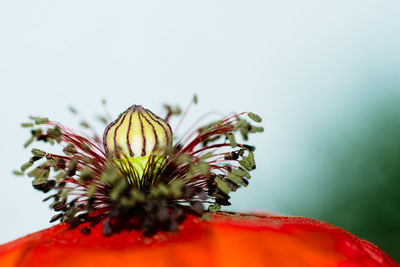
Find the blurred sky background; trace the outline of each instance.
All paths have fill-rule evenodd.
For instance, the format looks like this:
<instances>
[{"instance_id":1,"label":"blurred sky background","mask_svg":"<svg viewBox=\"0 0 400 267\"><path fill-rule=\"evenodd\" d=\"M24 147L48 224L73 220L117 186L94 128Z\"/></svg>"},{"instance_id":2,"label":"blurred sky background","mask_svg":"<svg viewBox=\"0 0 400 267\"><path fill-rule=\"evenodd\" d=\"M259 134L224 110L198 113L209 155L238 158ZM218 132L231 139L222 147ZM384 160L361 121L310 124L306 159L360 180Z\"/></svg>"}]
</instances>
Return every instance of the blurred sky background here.
<instances>
[{"instance_id":1,"label":"blurred sky background","mask_svg":"<svg viewBox=\"0 0 400 267\"><path fill-rule=\"evenodd\" d=\"M225 112L254 111L264 118L265 132L250 139L256 146L257 169L253 174L249 187L233 194L232 205L228 210L247 211L268 211L276 213L312 217L330 222L375 243L396 259L400 259L400 107L400 1L394 1L239 1L100 1L68 1L40 0L34 1L0 1L0 80L2 125L1 129L0 194L0 243L51 226L48 222L53 213L42 200L45 196L32 188L29 178L12 176L12 171L26 161L30 153L21 146L30 134L18 125L30 115L46 116L70 126L76 126L76 119L69 114L68 105L74 105L88 118L102 112L101 98L107 99L111 113L116 116L132 104L141 104L159 114L162 103L186 105L195 92L199 98L199 105L193 108L186 119L190 122L209 110Z\"/></svg>"}]
</instances>

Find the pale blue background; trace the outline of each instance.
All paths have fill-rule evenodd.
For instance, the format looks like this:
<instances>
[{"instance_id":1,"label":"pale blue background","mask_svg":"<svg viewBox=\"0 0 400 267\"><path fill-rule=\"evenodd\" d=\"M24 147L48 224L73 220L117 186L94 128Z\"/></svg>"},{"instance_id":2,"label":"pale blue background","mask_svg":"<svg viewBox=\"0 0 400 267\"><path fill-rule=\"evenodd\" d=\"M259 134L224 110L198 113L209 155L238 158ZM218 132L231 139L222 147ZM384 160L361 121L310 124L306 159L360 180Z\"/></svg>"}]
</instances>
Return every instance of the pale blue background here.
<instances>
[{"instance_id":1,"label":"pale blue background","mask_svg":"<svg viewBox=\"0 0 400 267\"><path fill-rule=\"evenodd\" d=\"M364 115L356 112L361 106L372 105L383 96L400 99L399 85L400 57L400 1L232 1L98 1L0 1L0 69L1 111L0 212L1 216L0 243L49 226L48 220L53 214L42 201L44 194L33 190L29 178L13 177L11 171L24 163L30 153L21 146L29 134L18 126L30 114L44 115L72 126L76 123L66 110L71 103L89 117L101 111L99 102L103 97L109 100L111 113L116 115L132 104L141 104L157 113L164 102L186 104L195 92L199 97L199 105L187 116L190 120L211 109L223 111L253 111L263 116L266 132L251 140L257 147L257 169L248 188L234 194L231 210L266 210L282 214L304 215L301 210L311 205L320 205L322 183L309 179L318 168L314 152L309 145L317 134L332 130L345 124L349 125Z\"/></svg>"}]
</instances>

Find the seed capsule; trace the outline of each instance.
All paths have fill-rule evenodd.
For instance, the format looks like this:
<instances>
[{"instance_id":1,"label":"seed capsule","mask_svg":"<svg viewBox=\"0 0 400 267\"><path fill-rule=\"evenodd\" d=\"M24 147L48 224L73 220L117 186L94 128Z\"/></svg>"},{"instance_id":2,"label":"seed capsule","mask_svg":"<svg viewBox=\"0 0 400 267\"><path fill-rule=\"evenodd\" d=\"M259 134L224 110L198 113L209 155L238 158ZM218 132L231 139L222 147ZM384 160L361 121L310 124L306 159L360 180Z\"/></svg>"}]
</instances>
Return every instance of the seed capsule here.
<instances>
[{"instance_id":1,"label":"seed capsule","mask_svg":"<svg viewBox=\"0 0 400 267\"><path fill-rule=\"evenodd\" d=\"M150 155L155 150L160 147L169 146L172 144L172 131L168 123L140 105L133 105L124 112L120 114L118 118L107 126L104 133L103 140L104 145L107 155L108 155L114 158L137 157L142 157Z\"/></svg>"}]
</instances>

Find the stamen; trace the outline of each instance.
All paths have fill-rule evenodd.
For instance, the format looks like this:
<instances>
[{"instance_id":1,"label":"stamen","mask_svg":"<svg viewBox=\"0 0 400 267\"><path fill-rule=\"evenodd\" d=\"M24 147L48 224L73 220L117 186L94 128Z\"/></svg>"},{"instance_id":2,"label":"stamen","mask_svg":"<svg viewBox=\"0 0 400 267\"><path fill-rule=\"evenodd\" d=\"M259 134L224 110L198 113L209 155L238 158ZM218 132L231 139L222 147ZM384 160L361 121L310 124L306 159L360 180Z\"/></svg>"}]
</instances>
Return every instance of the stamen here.
<instances>
[{"instance_id":1,"label":"stamen","mask_svg":"<svg viewBox=\"0 0 400 267\"><path fill-rule=\"evenodd\" d=\"M17 176L27 172L27 176L34 178L32 184L35 189L45 192L54 191L46 200L52 200L50 207L57 213L50 221L62 220L73 225L108 218L103 225L103 235L109 235L114 233L116 224L128 225L132 223L138 224L148 235L158 230L176 231L178 223L183 220L185 212L190 212L206 218L205 211L217 212L223 205L229 205L230 193L248 185L249 172L255 169L254 147L240 142L235 133L240 133L245 142L250 134L264 131L262 127L253 125L242 117L245 114L254 122L261 122L261 118L253 113L239 113L205 125L191 131L173 145L172 131L167 121L174 115L181 114L180 109L166 105L168 113L165 121L141 106L133 105L107 126L105 130L102 144L96 133L91 136L66 127L57 122L39 117L30 117L35 123L22 123L22 127L31 128L31 138L24 144L25 148L36 142L44 142L54 145L59 144L61 154L51 153L35 148L31 149L32 155L26 163L21 166L21 171L13 171ZM195 95L182 117L186 117L192 104L198 103ZM93 130L87 120L82 119L81 126ZM90 235L90 228L81 227L81 233ZM74 114L79 114L77 110L71 107L70 111Z\"/></svg>"}]
</instances>

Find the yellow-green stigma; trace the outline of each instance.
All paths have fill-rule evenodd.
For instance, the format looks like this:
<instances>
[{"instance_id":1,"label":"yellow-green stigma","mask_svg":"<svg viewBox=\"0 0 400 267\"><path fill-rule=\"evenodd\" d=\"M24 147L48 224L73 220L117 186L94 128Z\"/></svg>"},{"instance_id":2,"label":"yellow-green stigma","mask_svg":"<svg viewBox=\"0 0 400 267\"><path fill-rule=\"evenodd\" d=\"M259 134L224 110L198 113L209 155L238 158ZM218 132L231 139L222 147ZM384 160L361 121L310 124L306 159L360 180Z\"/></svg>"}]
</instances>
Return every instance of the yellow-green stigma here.
<instances>
[{"instance_id":1,"label":"yellow-green stigma","mask_svg":"<svg viewBox=\"0 0 400 267\"><path fill-rule=\"evenodd\" d=\"M113 161L120 169L125 175L129 183L133 183L139 186L145 182L141 178L147 173L147 178L152 180L157 177L156 173L162 170L166 160L163 156L157 155L148 155L150 156L138 157L126 157L121 159L115 158ZM154 181L147 181L152 183L156 181Z\"/></svg>"},{"instance_id":2,"label":"yellow-green stigma","mask_svg":"<svg viewBox=\"0 0 400 267\"><path fill-rule=\"evenodd\" d=\"M160 148L164 147L171 146L172 142L172 132L168 123L140 105L133 105L124 112L120 114L118 118L107 126L104 133L103 141L106 153L120 168L127 176L129 182L133 182L140 183L140 181L134 181L142 179L150 160L154 169L146 171L157 171L163 163L164 158L158 154Z\"/></svg>"}]
</instances>

